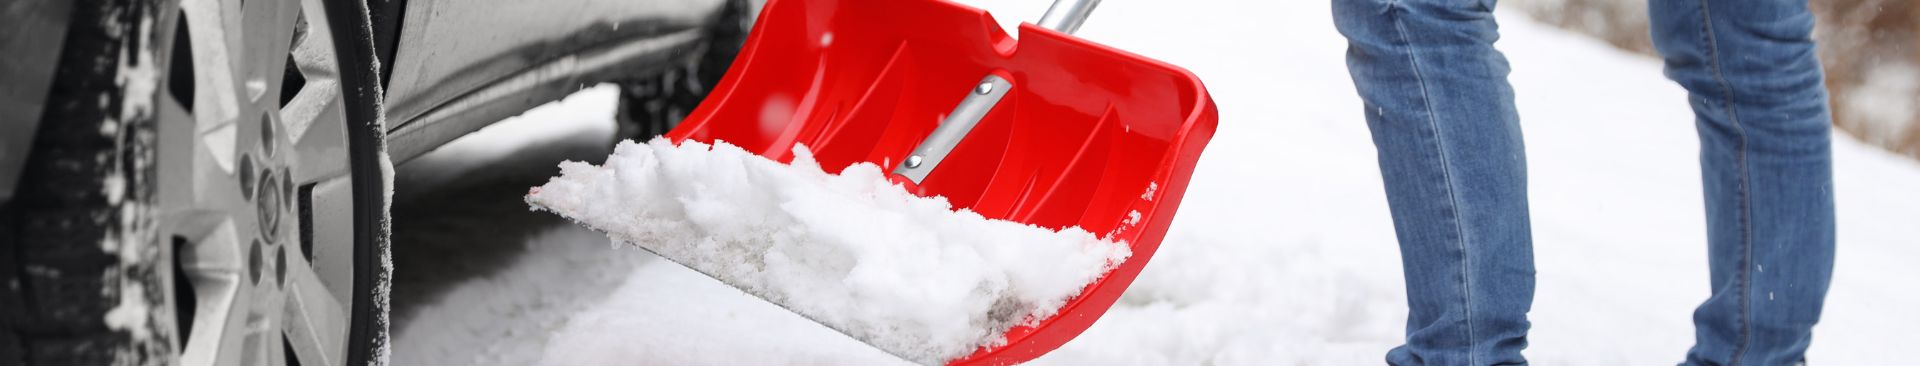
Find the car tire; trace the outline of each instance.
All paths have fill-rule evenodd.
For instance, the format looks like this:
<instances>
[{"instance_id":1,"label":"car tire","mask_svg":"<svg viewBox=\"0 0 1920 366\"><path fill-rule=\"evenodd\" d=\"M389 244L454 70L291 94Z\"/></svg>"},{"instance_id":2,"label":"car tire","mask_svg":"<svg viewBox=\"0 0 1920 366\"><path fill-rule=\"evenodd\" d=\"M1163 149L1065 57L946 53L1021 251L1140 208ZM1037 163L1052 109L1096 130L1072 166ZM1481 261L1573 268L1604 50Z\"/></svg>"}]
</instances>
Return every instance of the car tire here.
<instances>
[{"instance_id":1,"label":"car tire","mask_svg":"<svg viewBox=\"0 0 1920 366\"><path fill-rule=\"evenodd\" d=\"M697 107L718 83L741 51L753 22L753 2L746 0L727 0L706 29L706 40L701 51L692 53L659 73L642 78L620 81L621 96L616 120L618 125L617 138L643 140L668 132Z\"/></svg>"},{"instance_id":2,"label":"car tire","mask_svg":"<svg viewBox=\"0 0 1920 366\"><path fill-rule=\"evenodd\" d=\"M271 4L269 13L295 17L297 26L325 14L331 40L303 35L307 28L283 31L296 35L262 45L333 48L331 72L323 78L339 85L334 94L314 92L338 108L337 117L303 126L306 137L338 134L339 142L320 153L303 153L306 142L273 132L282 125L285 96L274 105L265 90L285 88L294 76L273 75L280 83L263 83L244 74L249 53L228 49L235 62L197 63L202 54L187 46L183 3L199 0L96 0L74 2L60 62L14 200L0 208L0 365L167 365L171 364L262 365L372 364L384 361L385 329L384 281L389 277L386 235L387 169L378 107L379 93L364 5L356 1L313 2L254 0L245 5ZM224 137L243 162L217 170L203 164L214 149L178 142L237 135L206 128L207 117L187 112L197 99L176 94L182 90L213 89L189 73L206 72L205 65L233 65L232 95L250 96L260 107L227 107L247 116L226 118L226 129L263 137ZM340 238L333 273L350 273L349 296L327 298L337 306L293 298L328 291L283 280L318 270L292 269L301 250L313 245L312 217L330 214L349 231L319 236ZM313 204L311 184L295 181L318 159L340 167L327 183L352 192L322 211ZM298 352L286 333L314 330L313 319L326 320L334 349ZM198 206L199 197L242 195L244 206ZM234 250L208 250L192 237L225 236ZM231 285L225 297L207 296L206 280ZM291 75L317 61L291 62L291 50L280 49ZM315 309L330 306L337 316L314 318ZM209 186L206 176L241 177ZM188 235L182 227L218 227ZM292 88L301 98L315 82ZM217 260L199 253L225 253L231 260Z\"/></svg>"},{"instance_id":3,"label":"car tire","mask_svg":"<svg viewBox=\"0 0 1920 366\"><path fill-rule=\"evenodd\" d=\"M122 57L148 51L139 46L145 42L125 25L152 18L159 4L152 1L95 1L75 3L61 59L15 198L0 210L0 281L4 281L4 295L0 297L0 365L44 365L163 364L173 344L158 323L138 328L116 327L105 316L123 303L160 302L165 294L160 254L149 235L154 221L150 208L157 198L151 188L155 121L152 112L129 111L130 99L148 98L121 89ZM159 312L123 315L157 317Z\"/></svg>"}]
</instances>

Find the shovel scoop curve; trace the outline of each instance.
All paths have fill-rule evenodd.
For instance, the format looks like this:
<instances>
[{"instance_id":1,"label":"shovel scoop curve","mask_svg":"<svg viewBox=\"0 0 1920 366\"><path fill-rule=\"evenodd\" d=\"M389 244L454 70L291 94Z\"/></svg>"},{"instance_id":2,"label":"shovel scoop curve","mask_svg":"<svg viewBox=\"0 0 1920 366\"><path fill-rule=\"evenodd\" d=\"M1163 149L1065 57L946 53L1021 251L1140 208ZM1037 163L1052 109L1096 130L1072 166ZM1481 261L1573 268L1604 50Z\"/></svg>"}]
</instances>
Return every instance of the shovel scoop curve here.
<instances>
[{"instance_id":1,"label":"shovel scoop curve","mask_svg":"<svg viewBox=\"0 0 1920 366\"><path fill-rule=\"evenodd\" d=\"M925 364L1000 365L1025 362L1059 347L1091 326L1119 297L1151 258L1167 231L1199 156L1216 129L1217 111L1200 79L1183 69L1027 23L1017 40L1007 35L985 11L942 0L770 0L733 66L704 102L665 137L646 143L623 143L605 165L565 163L561 176L528 194L529 203L654 252L908 360ZM1001 80L998 99L931 172L911 180L882 170L907 164L916 149L988 75Z\"/></svg>"}]
</instances>

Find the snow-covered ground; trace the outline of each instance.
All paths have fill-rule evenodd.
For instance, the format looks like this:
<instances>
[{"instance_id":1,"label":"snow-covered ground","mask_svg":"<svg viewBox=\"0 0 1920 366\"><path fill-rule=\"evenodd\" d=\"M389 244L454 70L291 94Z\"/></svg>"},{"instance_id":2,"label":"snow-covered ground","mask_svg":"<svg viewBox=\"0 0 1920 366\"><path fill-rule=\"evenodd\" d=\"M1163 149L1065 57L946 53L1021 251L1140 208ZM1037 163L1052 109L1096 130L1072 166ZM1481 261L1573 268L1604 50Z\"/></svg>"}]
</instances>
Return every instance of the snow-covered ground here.
<instances>
[{"instance_id":1,"label":"snow-covered ground","mask_svg":"<svg viewBox=\"0 0 1920 366\"><path fill-rule=\"evenodd\" d=\"M1036 364L1110 365L1215 364L1378 364L1400 337L1405 313L1399 260L1370 140L1343 63L1344 43L1332 28L1326 1L1106 1L1080 35L1189 68L1206 80L1221 110L1220 132L1206 151L1168 238L1129 293L1086 334ZM1511 60L1528 146L1539 279L1529 357L1537 363L1555 365L1629 365L1677 363L1692 341L1690 310L1706 296L1705 237L1693 127L1682 90L1661 77L1658 61L1617 51L1600 42L1531 22L1517 13L1502 13L1503 48ZM525 253L497 271L453 286L396 325L395 363L407 365L778 364L820 365L904 363L871 347L689 270L632 249L610 249L602 235L556 224L527 240ZM1841 241L1835 282L1809 359L1820 364L1897 364L1896 353L1913 342L1904 336L1919 325L1920 241L1920 166L1839 135L1834 139ZM544 143L605 143L575 131L608 131L614 90L600 87L482 132L406 167L451 176L504 159L539 159L512 153ZM971 0L1011 23L1043 13L1045 1ZM525 138L536 130L549 140Z\"/></svg>"}]
</instances>

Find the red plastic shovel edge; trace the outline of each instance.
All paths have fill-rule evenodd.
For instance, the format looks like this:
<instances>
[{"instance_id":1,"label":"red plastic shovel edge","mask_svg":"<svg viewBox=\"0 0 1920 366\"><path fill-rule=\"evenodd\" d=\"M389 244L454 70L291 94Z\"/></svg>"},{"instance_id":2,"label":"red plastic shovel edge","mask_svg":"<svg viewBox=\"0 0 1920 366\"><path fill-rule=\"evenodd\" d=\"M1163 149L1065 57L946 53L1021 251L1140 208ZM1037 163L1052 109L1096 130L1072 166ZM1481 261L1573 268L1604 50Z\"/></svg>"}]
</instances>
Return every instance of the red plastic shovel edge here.
<instances>
[{"instance_id":1,"label":"red plastic shovel edge","mask_svg":"<svg viewBox=\"0 0 1920 366\"><path fill-rule=\"evenodd\" d=\"M972 15L993 34L981 41L1005 58L1015 57L1022 43L1040 42L1084 50L1141 65L1178 78L1189 84L1179 93L1185 117L1149 179L1155 188L1129 206L1143 217L1134 225L1121 225L1108 239L1127 243L1133 256L1084 288L1080 295L1068 301L1054 316L1011 328L1005 335L1005 344L980 348L968 356L951 361L949 365L1010 365L1028 361L1056 349L1088 328L1116 302L1154 254L1166 234L1202 151L1217 129L1218 110L1198 76L1182 68L1027 23L1020 24L1018 41L1006 36L992 16L983 10L943 0L768 0L739 57L708 98L666 137L677 144L689 139L713 144L711 130L723 109L751 103L735 100L735 92L749 87L753 81L743 80L744 69L757 67L757 60L770 64L788 60L759 60L765 42L774 42L769 20L785 16L806 16L803 6L838 6L817 3L899 3L920 2L932 12L964 12ZM782 162L790 162L789 146L741 147ZM909 191L924 196L937 194L896 175L890 178ZM888 169L913 147L909 144L885 161L868 161ZM835 171L841 167L823 167Z\"/></svg>"}]
</instances>

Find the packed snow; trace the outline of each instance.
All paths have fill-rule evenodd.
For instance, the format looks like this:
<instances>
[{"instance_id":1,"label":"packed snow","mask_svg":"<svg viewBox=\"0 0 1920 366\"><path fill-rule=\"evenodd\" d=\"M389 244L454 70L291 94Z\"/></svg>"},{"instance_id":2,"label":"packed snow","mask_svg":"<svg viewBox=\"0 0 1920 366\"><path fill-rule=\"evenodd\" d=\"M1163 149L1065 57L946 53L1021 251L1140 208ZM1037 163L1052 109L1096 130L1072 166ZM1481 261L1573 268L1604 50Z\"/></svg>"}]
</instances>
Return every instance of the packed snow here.
<instances>
[{"instance_id":1,"label":"packed snow","mask_svg":"<svg viewBox=\"0 0 1920 366\"><path fill-rule=\"evenodd\" d=\"M1003 344L1005 330L1051 317L1069 298L1131 255L1128 247L1077 228L1054 230L1009 221L988 219L967 210L954 210L943 197L917 197L889 180L876 164L857 163L836 174L825 173L804 146L795 147L790 165L774 161L722 142L712 145L691 141L676 144L658 137L649 143L621 142L602 166L570 161L560 164L561 175L530 191L528 203L608 234L613 240L638 246L738 287L903 358L928 365L963 357L979 347Z\"/></svg>"},{"instance_id":2,"label":"packed snow","mask_svg":"<svg viewBox=\"0 0 1920 366\"><path fill-rule=\"evenodd\" d=\"M1188 68L1206 81L1222 112L1220 130L1201 160L1167 238L1127 293L1088 331L1034 365L1376 365L1403 336L1406 307L1400 262L1371 141L1344 65L1344 42L1332 27L1327 1L1105 1L1078 35ZM1691 309L1707 297L1705 230L1694 127L1684 91L1662 77L1658 60L1613 49L1602 42L1533 22L1518 12L1499 12L1503 36L1499 44L1511 61L1529 156L1538 286L1527 353L1531 362L1550 365L1634 365L1678 363L1692 342ZM526 242L527 253L498 274L463 283L396 334L396 359L430 365L753 364L882 365L903 363L860 342L688 269L633 250L605 251L605 237L563 225ZM1808 357L1813 364L1899 364L1920 316L1920 292L1911 291L1920 278L1920 189L1920 165L1837 133L1834 149L1840 249L1832 289ZM558 129L610 129L614 90L601 87L481 133L509 137ZM994 12L1004 25L1034 18L1046 10L1045 1L966 0ZM505 154L502 159L541 159Z\"/></svg>"}]
</instances>

